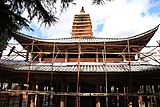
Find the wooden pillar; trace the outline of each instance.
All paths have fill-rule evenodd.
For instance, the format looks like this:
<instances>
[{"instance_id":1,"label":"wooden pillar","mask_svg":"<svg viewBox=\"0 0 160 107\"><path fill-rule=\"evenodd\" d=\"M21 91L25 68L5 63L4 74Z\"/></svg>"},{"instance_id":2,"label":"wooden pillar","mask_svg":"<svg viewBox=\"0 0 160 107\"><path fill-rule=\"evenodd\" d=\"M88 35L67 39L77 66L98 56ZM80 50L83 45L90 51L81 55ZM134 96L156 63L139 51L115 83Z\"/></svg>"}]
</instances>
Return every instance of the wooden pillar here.
<instances>
[{"instance_id":1,"label":"wooden pillar","mask_svg":"<svg viewBox=\"0 0 160 107\"><path fill-rule=\"evenodd\" d=\"M96 98L96 107L100 107L100 97L98 95ZM96 85L96 92L99 93L100 91L100 86L98 82Z\"/></svg>"},{"instance_id":2,"label":"wooden pillar","mask_svg":"<svg viewBox=\"0 0 160 107\"><path fill-rule=\"evenodd\" d=\"M19 107L22 107L23 98L23 94L20 94L19 99ZM20 86L20 90L23 90L24 86L23 84L19 84Z\"/></svg>"},{"instance_id":3,"label":"wooden pillar","mask_svg":"<svg viewBox=\"0 0 160 107\"><path fill-rule=\"evenodd\" d=\"M143 96L144 101L145 103L145 107L148 107L148 101L147 96ZM146 85L144 85L144 93L147 93Z\"/></svg>"},{"instance_id":4,"label":"wooden pillar","mask_svg":"<svg viewBox=\"0 0 160 107\"><path fill-rule=\"evenodd\" d=\"M138 96L139 103L139 107L143 107L143 96L139 95L141 96ZM139 88L140 93L144 93L144 89L143 85L140 85Z\"/></svg>"},{"instance_id":5,"label":"wooden pillar","mask_svg":"<svg viewBox=\"0 0 160 107\"><path fill-rule=\"evenodd\" d=\"M66 96L62 95L60 98L60 107L66 107ZM61 92L66 92L66 90L65 81L63 81L65 80L61 81Z\"/></svg>"},{"instance_id":6,"label":"wooden pillar","mask_svg":"<svg viewBox=\"0 0 160 107\"><path fill-rule=\"evenodd\" d=\"M28 61L29 57L29 51L27 49L26 57L26 61Z\"/></svg>"},{"instance_id":7,"label":"wooden pillar","mask_svg":"<svg viewBox=\"0 0 160 107\"><path fill-rule=\"evenodd\" d=\"M9 107L9 94L8 93L3 95L5 95L5 100L4 107Z\"/></svg>"},{"instance_id":8,"label":"wooden pillar","mask_svg":"<svg viewBox=\"0 0 160 107\"><path fill-rule=\"evenodd\" d=\"M6 95L5 93L5 107L9 107L10 94L9 96L8 92ZM12 84L13 83L9 82L7 88L7 89L11 89Z\"/></svg>"},{"instance_id":9,"label":"wooden pillar","mask_svg":"<svg viewBox=\"0 0 160 107\"><path fill-rule=\"evenodd\" d=\"M96 48L96 62L99 62L98 53L98 48Z\"/></svg>"},{"instance_id":10,"label":"wooden pillar","mask_svg":"<svg viewBox=\"0 0 160 107\"><path fill-rule=\"evenodd\" d=\"M125 96L119 96L119 107L126 107L125 98ZM121 93L125 93L123 94L127 93L125 91L125 86L123 84L119 84L118 88L119 86L119 92Z\"/></svg>"},{"instance_id":11,"label":"wooden pillar","mask_svg":"<svg viewBox=\"0 0 160 107\"><path fill-rule=\"evenodd\" d=\"M140 58L140 53L139 51L137 57L138 55L138 61L142 60Z\"/></svg>"},{"instance_id":12,"label":"wooden pillar","mask_svg":"<svg viewBox=\"0 0 160 107\"><path fill-rule=\"evenodd\" d=\"M7 88L7 89L11 89L12 85L11 81L10 83L9 81Z\"/></svg>"},{"instance_id":13,"label":"wooden pillar","mask_svg":"<svg viewBox=\"0 0 160 107\"><path fill-rule=\"evenodd\" d=\"M50 97L52 96L48 95L48 102L47 100L48 104L48 107L50 107ZM48 91L51 91L51 87L52 86L48 85Z\"/></svg>"},{"instance_id":14,"label":"wooden pillar","mask_svg":"<svg viewBox=\"0 0 160 107\"><path fill-rule=\"evenodd\" d=\"M1 85L0 89L3 89L3 81L1 81Z\"/></svg>"},{"instance_id":15,"label":"wooden pillar","mask_svg":"<svg viewBox=\"0 0 160 107\"><path fill-rule=\"evenodd\" d=\"M111 96L107 96L109 97L106 97L106 105L108 105L108 107L112 107ZM108 83L107 89L108 91L106 92L111 93L111 87Z\"/></svg>"},{"instance_id":16,"label":"wooden pillar","mask_svg":"<svg viewBox=\"0 0 160 107\"><path fill-rule=\"evenodd\" d=\"M115 105L113 106L117 107L117 96L114 96L114 103ZM114 85L114 93L117 93L117 85Z\"/></svg>"},{"instance_id":17,"label":"wooden pillar","mask_svg":"<svg viewBox=\"0 0 160 107\"><path fill-rule=\"evenodd\" d=\"M133 96L132 103L132 107L138 107L139 106L138 103L138 96ZM138 91L138 86L136 85L134 85L134 88L133 93L137 93Z\"/></svg>"},{"instance_id":18,"label":"wooden pillar","mask_svg":"<svg viewBox=\"0 0 160 107\"><path fill-rule=\"evenodd\" d=\"M68 62L68 49L64 50L66 51L65 54L65 62Z\"/></svg>"},{"instance_id":19,"label":"wooden pillar","mask_svg":"<svg viewBox=\"0 0 160 107\"><path fill-rule=\"evenodd\" d=\"M43 95L37 95L36 107L43 107ZM42 82L38 84L38 91L44 91L44 83Z\"/></svg>"},{"instance_id":20,"label":"wooden pillar","mask_svg":"<svg viewBox=\"0 0 160 107\"><path fill-rule=\"evenodd\" d=\"M125 54L121 54L123 58L123 61L128 61L126 59L126 55Z\"/></svg>"},{"instance_id":21,"label":"wooden pillar","mask_svg":"<svg viewBox=\"0 0 160 107\"><path fill-rule=\"evenodd\" d=\"M31 97L31 95L27 93L26 95L26 99L27 107L30 107ZM29 85L28 90L31 90L32 88L32 86L30 82Z\"/></svg>"},{"instance_id":22,"label":"wooden pillar","mask_svg":"<svg viewBox=\"0 0 160 107\"><path fill-rule=\"evenodd\" d=\"M35 107L35 95L32 94L31 97L30 103L30 107ZM32 90L35 90L36 88L36 84L34 83L30 84L32 85Z\"/></svg>"},{"instance_id":23,"label":"wooden pillar","mask_svg":"<svg viewBox=\"0 0 160 107\"><path fill-rule=\"evenodd\" d=\"M132 94L133 93L132 90L133 92L132 87L132 81L130 79L128 85L128 90L129 94ZM127 100L128 107L132 107L132 102L133 104L132 99L133 101L133 96L131 95L132 96L128 96L128 102ZM130 76L129 78L131 78Z\"/></svg>"},{"instance_id":24,"label":"wooden pillar","mask_svg":"<svg viewBox=\"0 0 160 107\"><path fill-rule=\"evenodd\" d=\"M59 103L60 105L59 100L59 96L55 96L55 107L59 107ZM59 85L57 81L55 84L55 92L58 92L59 90Z\"/></svg>"},{"instance_id":25,"label":"wooden pillar","mask_svg":"<svg viewBox=\"0 0 160 107\"><path fill-rule=\"evenodd\" d=\"M0 52L0 59L1 59L3 52Z\"/></svg>"},{"instance_id":26,"label":"wooden pillar","mask_svg":"<svg viewBox=\"0 0 160 107\"><path fill-rule=\"evenodd\" d=\"M60 107L65 107L65 96L61 96L60 101Z\"/></svg>"},{"instance_id":27,"label":"wooden pillar","mask_svg":"<svg viewBox=\"0 0 160 107\"><path fill-rule=\"evenodd\" d=\"M42 55L40 51L39 58L39 62L43 61L42 60Z\"/></svg>"},{"instance_id":28,"label":"wooden pillar","mask_svg":"<svg viewBox=\"0 0 160 107\"><path fill-rule=\"evenodd\" d=\"M128 97L126 96L124 96L124 107L127 107L127 101ZM124 86L123 90L124 88L124 93L128 93L127 86Z\"/></svg>"},{"instance_id":29,"label":"wooden pillar","mask_svg":"<svg viewBox=\"0 0 160 107\"><path fill-rule=\"evenodd\" d=\"M156 102L156 107L160 107L160 103L159 96L156 96L156 100L155 104ZM155 93L159 94L158 89L158 85L154 85L154 87Z\"/></svg>"}]
</instances>

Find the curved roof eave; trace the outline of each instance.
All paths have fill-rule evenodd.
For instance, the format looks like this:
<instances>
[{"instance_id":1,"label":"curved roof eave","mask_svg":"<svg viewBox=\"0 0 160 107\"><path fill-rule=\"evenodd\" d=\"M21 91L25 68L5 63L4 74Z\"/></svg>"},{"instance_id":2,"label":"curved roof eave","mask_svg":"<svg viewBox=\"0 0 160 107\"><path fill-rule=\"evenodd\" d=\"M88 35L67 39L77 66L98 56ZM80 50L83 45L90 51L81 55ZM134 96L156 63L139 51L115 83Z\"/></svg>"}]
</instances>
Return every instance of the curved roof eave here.
<instances>
[{"instance_id":1,"label":"curved roof eave","mask_svg":"<svg viewBox=\"0 0 160 107\"><path fill-rule=\"evenodd\" d=\"M133 41L141 38L142 39L146 37L149 39L147 39L145 44L149 43L148 42L153 36L158 29L159 25L154 28L145 32L131 37L123 38L99 38L95 37L89 38L72 38L74 37L66 38L62 38L48 39L44 39L31 36L20 33L19 32L15 33L14 37L20 44L23 43L32 43L33 40L40 43L79 43L77 42L86 43L102 43L106 42L107 43L122 42L128 40L132 41L133 39Z\"/></svg>"}]
</instances>

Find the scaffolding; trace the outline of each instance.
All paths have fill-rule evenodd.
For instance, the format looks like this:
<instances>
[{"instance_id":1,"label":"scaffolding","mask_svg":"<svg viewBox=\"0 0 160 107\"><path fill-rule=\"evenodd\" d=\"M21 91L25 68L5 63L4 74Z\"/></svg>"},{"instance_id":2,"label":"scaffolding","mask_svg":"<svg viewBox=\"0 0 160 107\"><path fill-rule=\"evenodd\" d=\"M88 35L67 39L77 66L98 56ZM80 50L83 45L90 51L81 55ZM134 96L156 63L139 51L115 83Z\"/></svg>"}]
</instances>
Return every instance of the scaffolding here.
<instances>
[{"instance_id":1,"label":"scaffolding","mask_svg":"<svg viewBox=\"0 0 160 107\"><path fill-rule=\"evenodd\" d=\"M24 49L30 46L32 47L31 50L31 52L27 52L24 54L31 54L30 59L28 62L20 63L15 61L11 62L9 58L12 58L12 60L18 56L19 55L23 55L21 54L25 52L19 51L14 52L18 55L10 56L7 59L1 60L1 66L6 65L7 62L11 63L13 67L14 66L21 66L28 65L28 73L27 80L26 85L27 83L26 90L14 90L6 89L4 90L1 85L1 89L3 89L0 91L1 95L1 105L7 105L5 101L5 104L3 100L8 98L3 96L5 96L21 95L27 95L25 96L32 95L42 95L49 96L48 99L51 96L76 96L76 107L80 107L79 101L80 103L80 97L85 96L97 96L102 97L100 96L106 97L106 106L108 107L108 97L111 96L115 97L117 98L122 96L125 97L131 97L131 98L135 96L137 97L141 96L143 97L147 97L149 100L147 104L152 106L148 106L150 107L158 107L156 102L160 100L157 100L157 97L158 99L160 94L157 90L158 86L156 88L153 86L147 86L146 85L147 89L144 88L144 86L142 86L142 90L137 93L133 93L132 90L132 77L131 60L130 55L137 54L145 56L143 58L147 57L159 63L159 61L155 58L153 57L154 53L153 51L159 47L160 46L147 46L145 47L150 47L154 48L150 51L145 53L135 52L130 52L130 48L133 47L139 47L134 45L135 46L130 45L128 40L127 43L128 45L125 46L123 51L121 52L107 53L106 48L111 46L114 47L115 45L107 45L104 42L102 51L94 52L87 51L83 52L81 49L81 45L79 41L77 45L78 49L77 48L78 52L73 54L78 54L77 63L77 81L76 86L77 91L75 92L53 92L51 88L53 83L53 72L54 62L57 57L59 53L63 54L66 52L63 52L59 49L58 48L55 43L51 45L53 45L53 51L51 52L34 52L33 49L34 47L38 45L39 44L35 44L34 41L32 43L27 45ZM108 82L107 84L108 78L108 72L106 68L105 71L105 79L106 87L105 85L106 92L104 93L81 93L79 89L81 65L81 57L80 57L82 53L95 54L102 54L103 58L103 63L106 67L107 61L107 54L113 54L124 55L124 54L128 55L128 62L127 60L128 66L130 68L126 68L126 71L128 71L130 75L129 76L130 80L129 81L130 84L128 88L129 88L129 93L128 91L127 93L125 88L123 93L119 92L114 93L108 92ZM46 53L50 53L54 56L52 56L51 67L52 67L50 79L50 89L47 90L49 91L45 91L29 90L29 84L30 76L32 65L33 64L35 60L39 55L46 54ZM139 103L139 107L142 107L143 104ZM124 51L128 48L128 52ZM67 54L72 54L72 51L71 53L67 52ZM37 55L33 57L33 54L37 54ZM59 51L55 51L56 47L58 50ZM64 64L60 64L59 67L63 65ZM123 46L121 45L117 45L115 46ZM148 90L150 92L145 92ZM26 101L26 106L28 101ZM26 99L28 99L27 96Z\"/></svg>"}]
</instances>

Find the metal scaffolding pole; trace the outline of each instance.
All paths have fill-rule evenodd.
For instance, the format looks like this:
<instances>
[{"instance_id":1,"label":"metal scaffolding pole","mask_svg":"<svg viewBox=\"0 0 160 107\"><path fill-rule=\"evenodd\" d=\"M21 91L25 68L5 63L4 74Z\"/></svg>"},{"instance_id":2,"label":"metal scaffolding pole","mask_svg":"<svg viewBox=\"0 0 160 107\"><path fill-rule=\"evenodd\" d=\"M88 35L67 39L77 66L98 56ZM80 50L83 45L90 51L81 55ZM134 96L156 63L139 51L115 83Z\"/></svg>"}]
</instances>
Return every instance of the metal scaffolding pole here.
<instances>
[{"instance_id":1,"label":"metal scaffolding pole","mask_svg":"<svg viewBox=\"0 0 160 107\"><path fill-rule=\"evenodd\" d=\"M54 54L55 54L55 43L54 41L53 51L52 55L53 53L52 58L52 67L51 76L50 87L51 88L52 87L53 79L53 67L55 59L56 58ZM52 90L50 89L51 93L52 96Z\"/></svg>"},{"instance_id":2,"label":"metal scaffolding pole","mask_svg":"<svg viewBox=\"0 0 160 107\"><path fill-rule=\"evenodd\" d=\"M129 98L130 96L129 100L129 104L130 106L128 107L132 106L132 79L131 68L131 64L130 60L131 62L130 51L130 45L129 40L127 40L128 54L128 58L129 72L129 91L130 95Z\"/></svg>"},{"instance_id":3,"label":"metal scaffolding pole","mask_svg":"<svg viewBox=\"0 0 160 107\"><path fill-rule=\"evenodd\" d=\"M108 92L108 81L107 70L105 68L105 79L106 91L106 95ZM104 55L104 63L106 63L106 46L104 41L104 50L103 55L104 53L103 57ZM108 107L109 103L108 105L108 97L106 97L106 106ZM105 64L105 66L106 66L106 65Z\"/></svg>"},{"instance_id":4,"label":"metal scaffolding pole","mask_svg":"<svg viewBox=\"0 0 160 107\"><path fill-rule=\"evenodd\" d=\"M28 66L29 67L27 77L27 84L26 91L28 91L30 79L30 70L31 72L30 67L32 63L32 61L33 55L32 55L34 44L34 39L32 42L31 53L31 55L30 60ZM28 106L28 96L28 92L26 92L27 99L26 103L27 103L26 105Z\"/></svg>"},{"instance_id":5,"label":"metal scaffolding pole","mask_svg":"<svg viewBox=\"0 0 160 107\"><path fill-rule=\"evenodd\" d=\"M80 71L80 57L81 51L80 47L81 49L80 45L80 41L79 39L78 46L78 59L77 63L78 61L78 66L77 79L77 86L76 99L76 107L80 107L80 103L79 92L79 85Z\"/></svg>"}]
</instances>

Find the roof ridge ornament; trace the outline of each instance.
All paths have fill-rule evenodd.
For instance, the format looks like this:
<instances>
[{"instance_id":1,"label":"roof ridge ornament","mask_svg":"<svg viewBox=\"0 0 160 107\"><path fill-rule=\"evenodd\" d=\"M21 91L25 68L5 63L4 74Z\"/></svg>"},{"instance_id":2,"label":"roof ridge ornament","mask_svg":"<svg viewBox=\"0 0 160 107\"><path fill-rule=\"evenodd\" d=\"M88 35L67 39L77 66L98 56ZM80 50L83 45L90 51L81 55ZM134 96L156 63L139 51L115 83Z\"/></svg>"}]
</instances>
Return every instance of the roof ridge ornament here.
<instances>
[{"instance_id":1,"label":"roof ridge ornament","mask_svg":"<svg viewBox=\"0 0 160 107\"><path fill-rule=\"evenodd\" d=\"M80 12L81 13L85 13L83 5Z\"/></svg>"}]
</instances>

